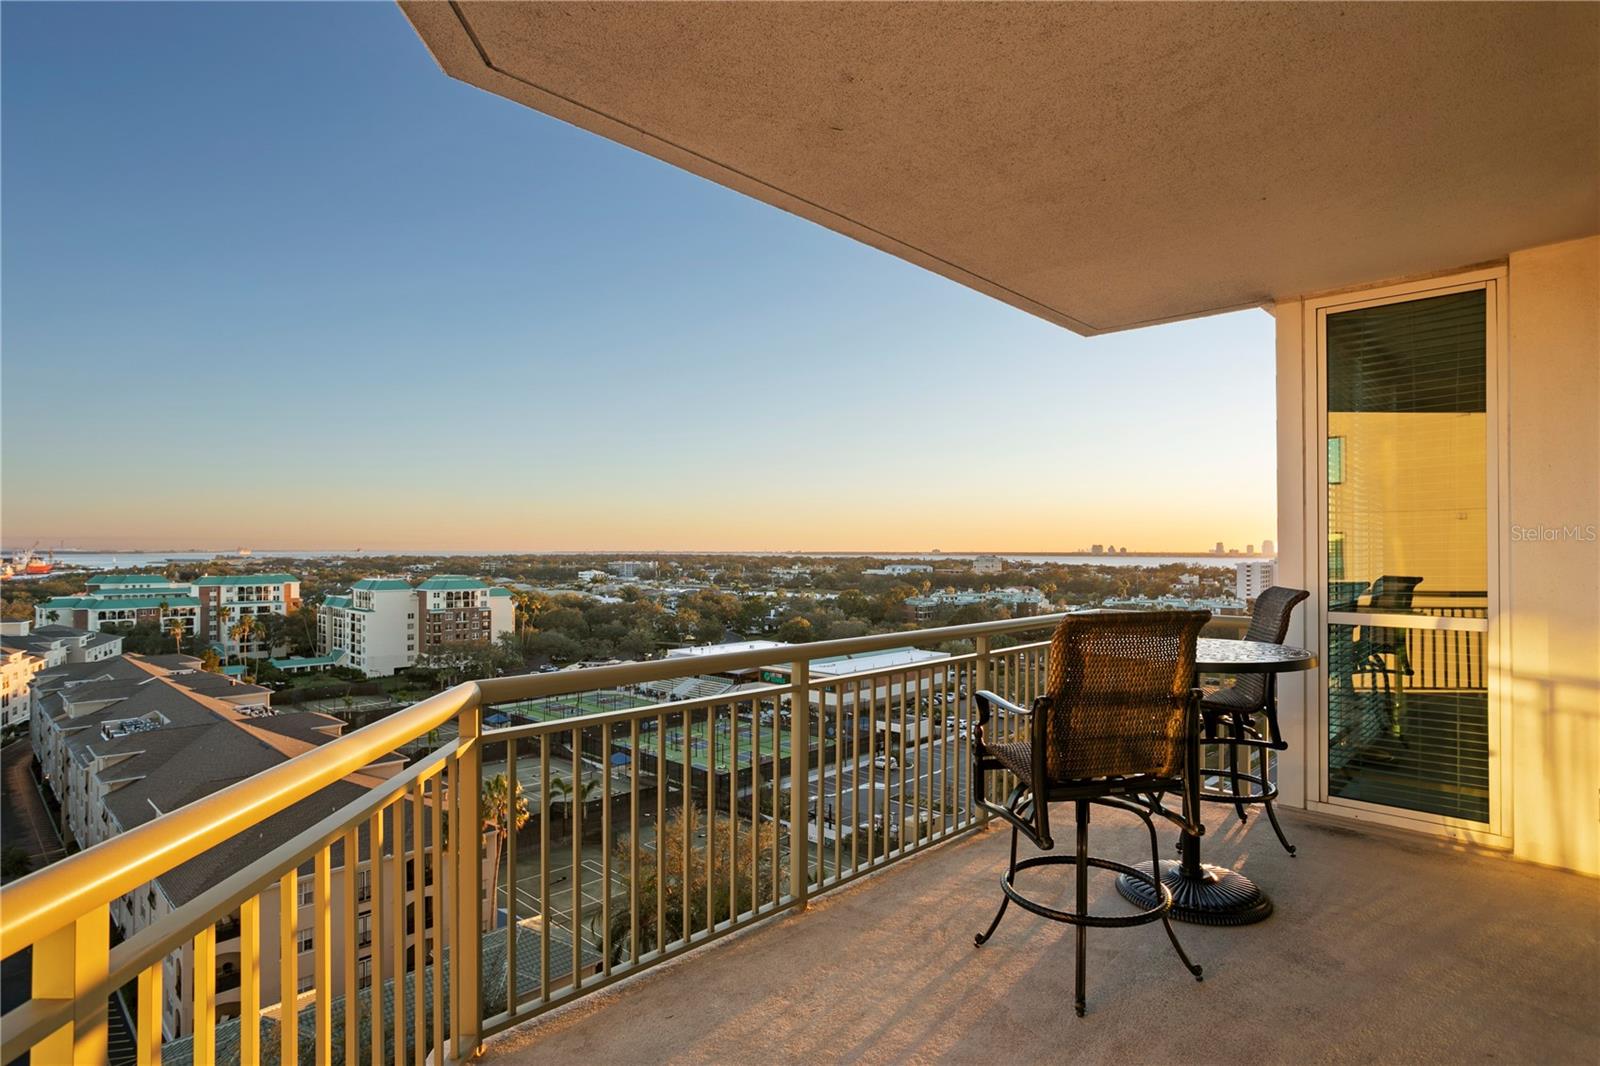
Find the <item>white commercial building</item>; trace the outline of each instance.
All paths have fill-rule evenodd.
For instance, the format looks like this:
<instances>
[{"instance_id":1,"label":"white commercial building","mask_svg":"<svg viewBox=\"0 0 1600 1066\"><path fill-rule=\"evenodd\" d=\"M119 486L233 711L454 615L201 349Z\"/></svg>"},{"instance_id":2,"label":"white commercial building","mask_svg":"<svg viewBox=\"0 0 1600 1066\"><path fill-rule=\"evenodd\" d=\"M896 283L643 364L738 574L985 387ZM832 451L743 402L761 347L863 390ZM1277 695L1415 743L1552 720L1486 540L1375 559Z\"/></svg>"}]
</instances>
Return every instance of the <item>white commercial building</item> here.
<instances>
[{"instance_id":1,"label":"white commercial building","mask_svg":"<svg viewBox=\"0 0 1600 1066\"><path fill-rule=\"evenodd\" d=\"M1272 587L1276 581L1277 562L1273 559L1240 562L1236 566L1236 598L1249 603L1259 596L1266 589Z\"/></svg>"}]
</instances>

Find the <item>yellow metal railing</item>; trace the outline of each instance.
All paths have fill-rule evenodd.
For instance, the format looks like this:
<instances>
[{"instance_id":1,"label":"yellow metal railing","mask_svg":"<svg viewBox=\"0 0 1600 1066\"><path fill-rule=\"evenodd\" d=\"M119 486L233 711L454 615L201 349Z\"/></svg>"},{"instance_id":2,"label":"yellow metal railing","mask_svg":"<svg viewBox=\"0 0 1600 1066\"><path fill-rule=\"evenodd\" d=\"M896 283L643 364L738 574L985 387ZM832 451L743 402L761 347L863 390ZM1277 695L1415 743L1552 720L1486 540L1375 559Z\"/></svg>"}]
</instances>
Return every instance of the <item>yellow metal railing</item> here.
<instances>
[{"instance_id":1,"label":"yellow metal railing","mask_svg":"<svg viewBox=\"0 0 1600 1066\"><path fill-rule=\"evenodd\" d=\"M238 1048L244 1062L259 1059L262 1017L277 1018L280 1062L449 1061L470 1055L486 1035L777 912L804 906L808 897L969 830L971 697L985 686L1025 703L1042 685L1044 643L992 649L994 638L1048 630L1063 616L1053 615L740 652L492 679L462 684L0 889L0 958L32 948L33 997L0 1018L0 1061L32 1050L34 1062L98 1062L107 1058L107 1000L116 988L137 984L136 1039L140 1062L160 1061L168 960L187 959L183 1025L195 1063L215 1062L220 1018L216 986L218 922L238 925ZM458 737L110 948L110 907L181 865L453 720ZM577 701L570 716L545 714L552 702L600 691L619 701L643 683L780 666L788 679L694 700L592 709ZM972 652L847 675L818 670L818 661L866 652L970 640ZM485 731L481 718L501 706L525 721ZM482 1002L489 974L505 968L498 1002ZM538 987L519 981L537 937ZM509 828L519 791L530 809L526 829ZM309 901L301 905L300 878L310 878ZM278 943L262 942L275 923Z\"/></svg>"}]
</instances>

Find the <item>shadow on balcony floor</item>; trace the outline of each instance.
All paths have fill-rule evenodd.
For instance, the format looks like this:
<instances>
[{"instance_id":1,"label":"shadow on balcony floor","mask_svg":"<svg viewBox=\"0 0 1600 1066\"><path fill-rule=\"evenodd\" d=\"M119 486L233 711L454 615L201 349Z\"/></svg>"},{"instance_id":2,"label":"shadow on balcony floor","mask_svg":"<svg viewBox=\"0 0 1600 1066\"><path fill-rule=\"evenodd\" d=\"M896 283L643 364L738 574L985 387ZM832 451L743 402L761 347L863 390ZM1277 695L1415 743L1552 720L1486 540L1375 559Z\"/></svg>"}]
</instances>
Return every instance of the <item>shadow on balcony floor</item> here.
<instances>
[{"instance_id":1,"label":"shadow on balcony floor","mask_svg":"<svg viewBox=\"0 0 1600 1066\"><path fill-rule=\"evenodd\" d=\"M704 1062L931 1061L1024 1063L1049 1061L1194 1062L1595 1062L1600 1056L1600 1020L1593 995L1600 986L1600 882L1420 839L1372 834L1287 813L1284 820L1301 856L1291 860L1253 817L1247 831L1214 807L1207 858L1251 873L1275 898L1278 912L1264 923L1232 930L1179 926L1184 944L1206 969L1199 985L1182 972L1158 925L1089 932L1088 1018L1072 1017L1072 931L1011 908L994 940L980 950L971 942L995 908L1007 837L997 828L906 862L787 916L491 1041L487 1061ZM1136 858L1147 844L1133 819L1097 811L1090 846L1101 855ZM1098 909L1125 909L1106 873L1091 882ZM1070 898L1070 874L1058 879L1062 906Z\"/></svg>"}]
</instances>

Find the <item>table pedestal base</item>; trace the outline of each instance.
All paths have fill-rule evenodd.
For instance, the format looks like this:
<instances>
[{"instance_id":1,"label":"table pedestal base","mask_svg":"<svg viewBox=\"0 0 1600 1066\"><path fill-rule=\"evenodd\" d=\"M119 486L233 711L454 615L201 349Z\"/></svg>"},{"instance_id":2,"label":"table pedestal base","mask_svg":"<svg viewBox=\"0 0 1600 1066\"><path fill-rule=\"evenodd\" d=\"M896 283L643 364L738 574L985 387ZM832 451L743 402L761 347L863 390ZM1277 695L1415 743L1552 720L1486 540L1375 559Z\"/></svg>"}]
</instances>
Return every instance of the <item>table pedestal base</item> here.
<instances>
[{"instance_id":1,"label":"table pedestal base","mask_svg":"<svg viewBox=\"0 0 1600 1066\"><path fill-rule=\"evenodd\" d=\"M1273 912L1273 904L1269 897L1246 876L1229 869L1212 865L1200 865L1198 877L1185 872L1180 862L1168 860L1161 863L1161 880L1173 893L1172 919L1188 923L1219 926L1247 925L1264 920ZM1155 906L1158 902L1148 882L1124 874L1117 879L1117 891L1127 900L1143 908ZM1148 873L1150 863L1141 863L1135 868Z\"/></svg>"}]
</instances>

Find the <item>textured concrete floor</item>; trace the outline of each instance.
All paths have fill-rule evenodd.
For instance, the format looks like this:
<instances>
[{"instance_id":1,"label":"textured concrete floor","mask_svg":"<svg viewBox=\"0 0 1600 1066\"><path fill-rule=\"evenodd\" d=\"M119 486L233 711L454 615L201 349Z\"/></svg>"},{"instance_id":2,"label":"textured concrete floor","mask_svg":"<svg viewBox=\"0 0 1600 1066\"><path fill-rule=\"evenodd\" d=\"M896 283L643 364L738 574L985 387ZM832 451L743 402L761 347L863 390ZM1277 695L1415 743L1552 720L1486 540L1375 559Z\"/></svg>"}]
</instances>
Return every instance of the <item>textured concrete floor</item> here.
<instances>
[{"instance_id":1,"label":"textured concrete floor","mask_svg":"<svg viewBox=\"0 0 1600 1066\"><path fill-rule=\"evenodd\" d=\"M971 940L994 912L1007 838L996 828L909 860L788 916L700 951L490 1042L488 1062L576 1061L602 1063L975 1062L1407 1062L1600 1063L1600 882L1405 836L1368 833L1289 813L1284 822L1301 855L1291 860L1255 818L1246 830L1214 809L1207 857L1250 873L1273 894L1278 910L1267 922L1243 928L1178 927L1185 945L1206 970L1203 984L1182 972L1159 926L1089 931L1088 1017L1072 1016L1072 930L1011 908L993 941L977 950ZM1089 842L1097 855L1138 858L1144 833L1130 817L1097 813ZM1071 871L1025 871L1035 894L1069 899ZM1123 909L1107 874L1097 874L1090 893L1103 909Z\"/></svg>"}]
</instances>

